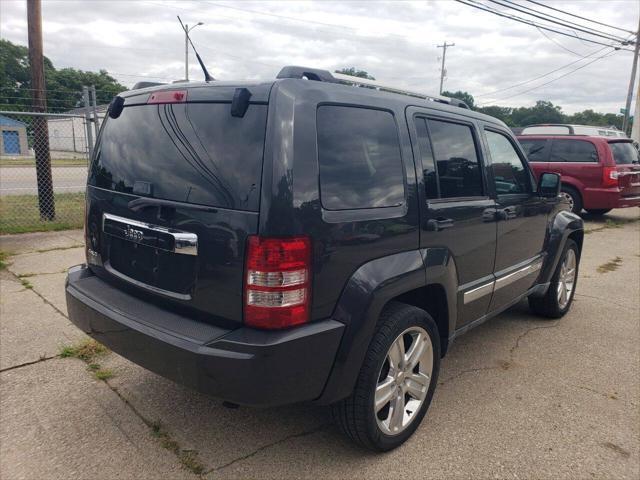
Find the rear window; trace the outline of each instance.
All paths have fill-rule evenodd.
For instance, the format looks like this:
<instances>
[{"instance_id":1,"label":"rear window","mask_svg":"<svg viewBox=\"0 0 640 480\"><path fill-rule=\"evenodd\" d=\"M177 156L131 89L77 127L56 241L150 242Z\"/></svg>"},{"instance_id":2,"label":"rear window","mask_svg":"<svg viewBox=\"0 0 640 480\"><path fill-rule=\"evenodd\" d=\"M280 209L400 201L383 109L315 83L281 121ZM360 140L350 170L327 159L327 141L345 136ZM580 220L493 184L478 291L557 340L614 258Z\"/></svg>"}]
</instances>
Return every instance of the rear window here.
<instances>
[{"instance_id":1,"label":"rear window","mask_svg":"<svg viewBox=\"0 0 640 480\"><path fill-rule=\"evenodd\" d=\"M631 142L613 142L609 144L614 160L616 164L631 164L634 162L638 162L639 158L638 152Z\"/></svg>"},{"instance_id":2,"label":"rear window","mask_svg":"<svg viewBox=\"0 0 640 480\"><path fill-rule=\"evenodd\" d=\"M317 136L321 203L326 210L339 210L399 206L405 201L404 178L397 127L393 115L389 112L364 108L333 106L320 106L317 111Z\"/></svg>"},{"instance_id":3,"label":"rear window","mask_svg":"<svg viewBox=\"0 0 640 480\"><path fill-rule=\"evenodd\" d=\"M545 140L520 140L520 143L524 150L528 161L531 162L541 162L545 161L545 156L544 154L547 141Z\"/></svg>"},{"instance_id":4,"label":"rear window","mask_svg":"<svg viewBox=\"0 0 640 480\"><path fill-rule=\"evenodd\" d=\"M251 105L243 118L230 116L230 103L183 103L135 106L125 107L118 119L107 118L96 153L89 180L90 185L116 191L148 197L241 210L258 211L259 193L267 112L267 105Z\"/></svg>"},{"instance_id":5,"label":"rear window","mask_svg":"<svg viewBox=\"0 0 640 480\"><path fill-rule=\"evenodd\" d=\"M550 162L598 162L598 157L596 148L591 142L580 140L556 140L553 141L550 157Z\"/></svg>"}]
</instances>

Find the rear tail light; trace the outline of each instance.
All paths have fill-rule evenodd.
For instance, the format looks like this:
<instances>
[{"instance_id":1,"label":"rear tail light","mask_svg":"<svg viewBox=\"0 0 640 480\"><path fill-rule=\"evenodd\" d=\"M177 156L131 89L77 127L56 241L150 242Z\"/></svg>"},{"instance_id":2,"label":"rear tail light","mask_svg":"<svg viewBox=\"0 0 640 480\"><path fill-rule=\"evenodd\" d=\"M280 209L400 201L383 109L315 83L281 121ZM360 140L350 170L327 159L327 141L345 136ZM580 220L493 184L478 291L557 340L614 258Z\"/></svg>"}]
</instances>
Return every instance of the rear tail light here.
<instances>
[{"instance_id":1,"label":"rear tail light","mask_svg":"<svg viewBox=\"0 0 640 480\"><path fill-rule=\"evenodd\" d=\"M603 174L602 183L603 187L618 187L618 182L619 174L616 167L603 167Z\"/></svg>"},{"instance_id":2,"label":"rear tail light","mask_svg":"<svg viewBox=\"0 0 640 480\"><path fill-rule=\"evenodd\" d=\"M253 327L269 329L282 329L307 322L309 318L310 290L311 240L307 237L271 238L249 236L246 257L246 271L244 289L245 294L244 317L245 324Z\"/></svg>"}]
</instances>

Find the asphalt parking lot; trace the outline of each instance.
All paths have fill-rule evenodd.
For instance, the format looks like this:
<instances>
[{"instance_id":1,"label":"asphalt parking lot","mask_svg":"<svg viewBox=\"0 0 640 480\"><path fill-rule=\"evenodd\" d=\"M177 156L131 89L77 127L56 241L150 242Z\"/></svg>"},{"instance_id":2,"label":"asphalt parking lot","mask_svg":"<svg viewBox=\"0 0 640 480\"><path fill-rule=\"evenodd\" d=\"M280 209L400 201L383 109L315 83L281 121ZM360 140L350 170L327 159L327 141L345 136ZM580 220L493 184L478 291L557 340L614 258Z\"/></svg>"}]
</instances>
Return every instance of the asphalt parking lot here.
<instances>
[{"instance_id":1,"label":"asphalt parking lot","mask_svg":"<svg viewBox=\"0 0 640 480\"><path fill-rule=\"evenodd\" d=\"M379 456L351 446L330 423L327 410L301 404L277 409L227 409L217 400L199 394L157 376L112 353L99 353L90 359L61 358L62 348L82 343L84 336L67 321L64 294L65 269L83 261L82 232L77 231L0 237L0 249L11 254L0 273L0 469L1 479L102 478L472 478L640 478L640 213L638 208L614 211L601 220L585 217L587 231L575 301L569 315L558 321L540 320L529 313L525 302L459 338L443 362L439 382L430 411L414 437L400 449Z\"/></svg>"},{"instance_id":2,"label":"asphalt parking lot","mask_svg":"<svg viewBox=\"0 0 640 480\"><path fill-rule=\"evenodd\" d=\"M28 167L2 167L0 178L0 195L33 195L37 194L37 188L36 171L33 165ZM54 190L57 193L62 193L83 192L86 188L87 166L53 166L52 171Z\"/></svg>"}]
</instances>

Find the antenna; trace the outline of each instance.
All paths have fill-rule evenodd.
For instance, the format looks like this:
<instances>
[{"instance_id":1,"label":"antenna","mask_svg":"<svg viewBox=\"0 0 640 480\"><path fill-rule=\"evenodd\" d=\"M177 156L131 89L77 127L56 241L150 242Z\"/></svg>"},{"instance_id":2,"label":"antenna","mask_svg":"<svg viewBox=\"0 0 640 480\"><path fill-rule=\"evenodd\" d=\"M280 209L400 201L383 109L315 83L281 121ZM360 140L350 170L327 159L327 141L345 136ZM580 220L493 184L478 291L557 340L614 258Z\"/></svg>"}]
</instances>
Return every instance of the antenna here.
<instances>
[{"instance_id":1,"label":"antenna","mask_svg":"<svg viewBox=\"0 0 640 480\"><path fill-rule=\"evenodd\" d=\"M188 34L188 32L179 16L177 16L178 19L192 48L200 65L202 69L204 74L205 80L207 82L215 80L209 73L207 69L197 51L191 39Z\"/></svg>"}]
</instances>

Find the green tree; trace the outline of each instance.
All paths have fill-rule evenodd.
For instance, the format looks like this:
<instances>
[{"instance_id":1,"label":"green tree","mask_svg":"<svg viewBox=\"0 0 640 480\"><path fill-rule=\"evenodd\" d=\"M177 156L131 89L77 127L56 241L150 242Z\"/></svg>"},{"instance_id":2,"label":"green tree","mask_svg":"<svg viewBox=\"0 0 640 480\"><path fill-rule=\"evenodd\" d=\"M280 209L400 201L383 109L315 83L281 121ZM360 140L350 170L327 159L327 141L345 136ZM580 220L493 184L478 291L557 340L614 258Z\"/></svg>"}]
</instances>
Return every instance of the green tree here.
<instances>
[{"instance_id":1,"label":"green tree","mask_svg":"<svg viewBox=\"0 0 640 480\"><path fill-rule=\"evenodd\" d=\"M82 87L95 85L97 92L97 104L108 103L113 96L127 88L112 77L105 70L101 70L97 73L78 70L71 68L56 70L50 58L44 57L45 82L47 90L47 103L49 111L62 111L72 109L82 104ZM14 44L8 40L0 39L0 109L30 110L32 101L31 78L28 51L27 47Z\"/></svg>"},{"instance_id":2,"label":"green tree","mask_svg":"<svg viewBox=\"0 0 640 480\"><path fill-rule=\"evenodd\" d=\"M510 107L492 106L478 107L477 111L493 117L497 118L502 121L509 126L515 126L511 117L511 113L514 110Z\"/></svg>"},{"instance_id":3,"label":"green tree","mask_svg":"<svg viewBox=\"0 0 640 480\"><path fill-rule=\"evenodd\" d=\"M53 106L63 105L67 108L72 108L82 105L82 86L95 86L96 89L97 105L109 103L114 96L128 88L120 84L117 80L110 76L106 70L101 70L97 73L73 69L74 68L64 68L59 70L55 70L50 80L47 80L48 98L52 100Z\"/></svg>"},{"instance_id":4,"label":"green tree","mask_svg":"<svg viewBox=\"0 0 640 480\"><path fill-rule=\"evenodd\" d=\"M356 77L363 78L371 80L375 80L375 78L366 71L358 69L355 67L350 67L348 68L343 68L335 71L335 73L338 73Z\"/></svg>"},{"instance_id":5,"label":"green tree","mask_svg":"<svg viewBox=\"0 0 640 480\"><path fill-rule=\"evenodd\" d=\"M612 114L614 113L605 114L597 112L591 109L580 111L566 117L568 123L599 126L614 126L621 130L623 118L622 115Z\"/></svg>"},{"instance_id":6,"label":"green tree","mask_svg":"<svg viewBox=\"0 0 640 480\"><path fill-rule=\"evenodd\" d=\"M469 93L465 91L458 91L454 92L446 91L442 91L442 95L446 97L458 99L464 101L470 109L475 109L475 100L473 96Z\"/></svg>"},{"instance_id":7,"label":"green tree","mask_svg":"<svg viewBox=\"0 0 640 480\"><path fill-rule=\"evenodd\" d=\"M513 125L518 127L532 124L547 123L565 123L565 117L561 110L561 107L553 105L553 103L548 101L538 100L534 107L520 107L513 109L511 116L513 123Z\"/></svg>"}]
</instances>

